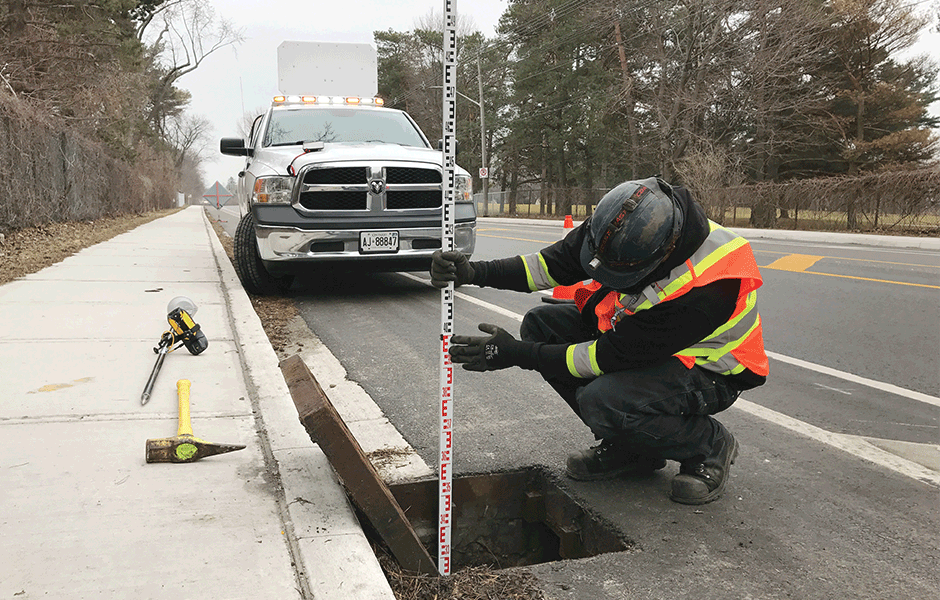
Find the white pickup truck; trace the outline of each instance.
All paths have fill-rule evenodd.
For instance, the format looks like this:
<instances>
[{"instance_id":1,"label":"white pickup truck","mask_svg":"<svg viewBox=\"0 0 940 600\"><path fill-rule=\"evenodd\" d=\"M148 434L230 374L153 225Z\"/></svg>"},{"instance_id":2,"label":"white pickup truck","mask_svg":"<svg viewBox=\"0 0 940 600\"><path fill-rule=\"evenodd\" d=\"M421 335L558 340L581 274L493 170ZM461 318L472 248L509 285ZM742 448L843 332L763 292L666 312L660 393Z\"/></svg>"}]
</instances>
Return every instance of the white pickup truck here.
<instances>
[{"instance_id":1,"label":"white pickup truck","mask_svg":"<svg viewBox=\"0 0 940 600\"><path fill-rule=\"evenodd\" d=\"M245 165L238 177L237 196L241 217L234 240L235 268L247 292L271 295L287 289L294 275L318 268L392 271L429 269L431 253L441 248L443 200L442 152L434 148L408 113L382 106L382 99L372 97L283 95L275 97L270 108L253 123L249 139L223 138L219 144L222 154L246 157ZM456 248L469 256L475 248L476 218L469 173L458 167L456 179Z\"/></svg>"}]
</instances>

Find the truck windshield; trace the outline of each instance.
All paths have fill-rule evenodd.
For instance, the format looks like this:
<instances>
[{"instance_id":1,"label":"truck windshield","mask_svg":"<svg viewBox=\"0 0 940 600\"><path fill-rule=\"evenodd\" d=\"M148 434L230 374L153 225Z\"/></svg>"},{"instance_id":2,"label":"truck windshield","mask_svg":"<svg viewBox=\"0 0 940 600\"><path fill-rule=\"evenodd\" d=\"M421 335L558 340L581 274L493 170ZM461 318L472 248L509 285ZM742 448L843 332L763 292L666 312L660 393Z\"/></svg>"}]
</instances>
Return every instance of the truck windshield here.
<instances>
[{"instance_id":1,"label":"truck windshield","mask_svg":"<svg viewBox=\"0 0 940 600\"><path fill-rule=\"evenodd\" d=\"M284 146L319 141L326 143L389 143L407 146L428 147L410 120L400 112L388 110L364 110L341 108L317 108L315 109L277 110L273 111L263 139L263 146Z\"/></svg>"}]
</instances>

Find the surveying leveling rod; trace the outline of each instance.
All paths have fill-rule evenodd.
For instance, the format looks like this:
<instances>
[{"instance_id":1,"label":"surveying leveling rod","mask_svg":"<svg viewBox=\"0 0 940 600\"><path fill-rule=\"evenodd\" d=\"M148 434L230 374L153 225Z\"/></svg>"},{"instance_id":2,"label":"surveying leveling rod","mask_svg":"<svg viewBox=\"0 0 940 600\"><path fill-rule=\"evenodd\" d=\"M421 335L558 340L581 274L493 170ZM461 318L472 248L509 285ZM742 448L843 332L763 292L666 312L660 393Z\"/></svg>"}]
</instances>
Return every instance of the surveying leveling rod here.
<instances>
[{"instance_id":1,"label":"surveying leveling rod","mask_svg":"<svg viewBox=\"0 0 940 600\"><path fill-rule=\"evenodd\" d=\"M449 354L449 342L453 334L454 282L449 282L442 292L441 338L442 342L441 369L439 499L438 568L441 575L449 575L451 571L451 543L453 427L453 368ZM444 0L443 118L443 165L445 186L444 190L442 224L442 251L455 250L455 238L456 102L456 0Z\"/></svg>"}]
</instances>

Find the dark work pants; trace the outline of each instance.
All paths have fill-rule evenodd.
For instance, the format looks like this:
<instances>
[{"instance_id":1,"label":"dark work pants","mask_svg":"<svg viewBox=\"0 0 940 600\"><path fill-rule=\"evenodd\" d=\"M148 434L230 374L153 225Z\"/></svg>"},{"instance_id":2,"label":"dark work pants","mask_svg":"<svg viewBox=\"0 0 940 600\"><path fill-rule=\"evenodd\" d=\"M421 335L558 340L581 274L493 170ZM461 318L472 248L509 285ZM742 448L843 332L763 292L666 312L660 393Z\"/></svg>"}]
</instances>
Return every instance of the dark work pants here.
<instances>
[{"instance_id":1,"label":"dark work pants","mask_svg":"<svg viewBox=\"0 0 940 600\"><path fill-rule=\"evenodd\" d=\"M731 406L740 393L723 376L698 367L687 368L674 356L652 365L609 373L593 379L576 378L567 371L542 375L599 439L617 438L642 452L678 461L699 460L709 455L715 440L725 435L724 427L711 416ZM571 344L595 339L596 333L584 323L576 306L569 304L546 304L534 308L525 315L520 330L522 340L558 344Z\"/></svg>"}]
</instances>

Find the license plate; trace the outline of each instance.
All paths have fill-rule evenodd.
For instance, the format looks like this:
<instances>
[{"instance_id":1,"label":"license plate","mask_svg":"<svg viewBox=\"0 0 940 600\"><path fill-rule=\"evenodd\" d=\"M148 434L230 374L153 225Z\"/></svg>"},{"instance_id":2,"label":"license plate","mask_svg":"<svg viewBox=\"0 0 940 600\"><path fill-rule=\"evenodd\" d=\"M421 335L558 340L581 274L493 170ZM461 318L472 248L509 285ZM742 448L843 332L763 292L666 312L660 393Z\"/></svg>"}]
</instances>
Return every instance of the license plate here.
<instances>
[{"instance_id":1,"label":"license plate","mask_svg":"<svg viewBox=\"0 0 940 600\"><path fill-rule=\"evenodd\" d=\"M359 247L360 253L396 253L399 249L399 233L396 231L368 231L366 232L360 232L360 242Z\"/></svg>"}]
</instances>

